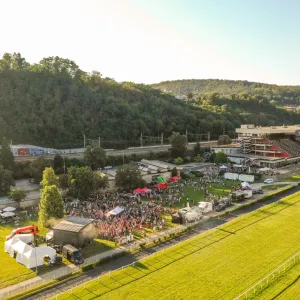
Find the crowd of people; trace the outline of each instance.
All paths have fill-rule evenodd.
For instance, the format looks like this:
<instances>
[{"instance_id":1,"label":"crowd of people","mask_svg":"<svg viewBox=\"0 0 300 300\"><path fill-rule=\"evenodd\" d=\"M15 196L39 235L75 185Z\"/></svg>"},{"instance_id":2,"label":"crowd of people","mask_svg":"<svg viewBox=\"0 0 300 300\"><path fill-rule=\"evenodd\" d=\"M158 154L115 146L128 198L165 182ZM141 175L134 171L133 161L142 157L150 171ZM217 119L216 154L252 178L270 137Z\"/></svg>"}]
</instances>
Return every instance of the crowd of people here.
<instances>
[{"instance_id":1,"label":"crowd of people","mask_svg":"<svg viewBox=\"0 0 300 300\"><path fill-rule=\"evenodd\" d=\"M75 216L94 219L98 237L109 240L116 241L121 237L131 234L136 230L143 232L143 227L148 227L155 230L163 228L164 221L160 213L164 211L164 209L161 205L157 204L153 201L142 201L139 195L128 194L115 192L111 193L107 193L101 194L97 194L86 201L77 201L67 202L65 206L66 210L68 216ZM119 207L121 211L116 214L110 212L117 207Z\"/></svg>"}]
</instances>

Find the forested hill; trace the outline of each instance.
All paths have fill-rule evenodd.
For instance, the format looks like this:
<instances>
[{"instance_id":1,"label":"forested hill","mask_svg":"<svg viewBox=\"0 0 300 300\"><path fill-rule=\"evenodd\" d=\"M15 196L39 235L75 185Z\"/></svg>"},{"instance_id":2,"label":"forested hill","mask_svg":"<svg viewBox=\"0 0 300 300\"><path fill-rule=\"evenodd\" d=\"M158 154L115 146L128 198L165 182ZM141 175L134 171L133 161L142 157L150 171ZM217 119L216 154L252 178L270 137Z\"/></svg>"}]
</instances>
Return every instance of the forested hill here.
<instances>
[{"instance_id":1,"label":"forested hill","mask_svg":"<svg viewBox=\"0 0 300 300\"><path fill-rule=\"evenodd\" d=\"M192 79L190 80L184 80L166 81L152 85L153 87L172 94L176 96L186 96L190 93L192 93L194 97L197 96L208 93L217 93L223 96L239 95L240 97L260 95L265 97L271 101L275 101L278 105L291 104L300 104L300 86L281 86L254 82L226 80L210 79Z\"/></svg>"},{"instance_id":2,"label":"forested hill","mask_svg":"<svg viewBox=\"0 0 300 300\"><path fill-rule=\"evenodd\" d=\"M15 143L26 143L57 148L83 147L83 134L90 139L97 139L101 136L101 145L106 148L118 148L139 145L140 135L158 137L162 132L166 140L173 131L195 133L202 133L211 132L211 137L216 138L225 131L231 132L242 123L253 123L259 125L275 125L300 123L300 118L298 114L285 111L279 108L262 98L252 99L237 98L229 100L221 96L211 95L185 101L178 100L173 96L146 85L139 85L131 83L118 83L109 78L103 78L99 72L85 73L72 61L56 57L46 58L31 66L20 54L5 54L0 61L0 138L4 135Z\"/></svg>"}]
</instances>

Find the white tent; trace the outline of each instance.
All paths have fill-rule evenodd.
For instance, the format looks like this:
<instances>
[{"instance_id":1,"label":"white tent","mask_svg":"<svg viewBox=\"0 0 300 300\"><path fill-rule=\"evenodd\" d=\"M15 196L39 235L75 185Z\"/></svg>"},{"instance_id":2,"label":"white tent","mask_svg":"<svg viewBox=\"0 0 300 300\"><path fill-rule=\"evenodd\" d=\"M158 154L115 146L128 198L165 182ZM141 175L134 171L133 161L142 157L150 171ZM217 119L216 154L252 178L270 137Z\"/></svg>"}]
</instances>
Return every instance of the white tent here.
<instances>
[{"instance_id":1,"label":"white tent","mask_svg":"<svg viewBox=\"0 0 300 300\"><path fill-rule=\"evenodd\" d=\"M246 187L250 188L250 184L247 182L242 182L241 185L244 189Z\"/></svg>"},{"instance_id":2,"label":"white tent","mask_svg":"<svg viewBox=\"0 0 300 300\"><path fill-rule=\"evenodd\" d=\"M33 248L24 242L18 239L17 238L17 242L12 244L9 254L13 257L15 252L17 253L17 257L19 254L23 254Z\"/></svg>"},{"instance_id":3,"label":"white tent","mask_svg":"<svg viewBox=\"0 0 300 300\"><path fill-rule=\"evenodd\" d=\"M31 248L30 250L22 254L18 254L16 260L18 262L24 265L28 268L33 268L37 266L40 266L44 264L44 258L45 256L49 256L51 260L51 262L55 262L56 253L55 249L52 248L48 246L41 246L39 247Z\"/></svg>"},{"instance_id":4,"label":"white tent","mask_svg":"<svg viewBox=\"0 0 300 300\"><path fill-rule=\"evenodd\" d=\"M12 257L13 255L13 251L11 247L13 247L11 246L19 240L15 238L15 237L9 240L4 243L4 251L9 253Z\"/></svg>"},{"instance_id":5,"label":"white tent","mask_svg":"<svg viewBox=\"0 0 300 300\"><path fill-rule=\"evenodd\" d=\"M107 213L107 215L117 215L121 213L124 209L122 207L118 206L116 207L112 210Z\"/></svg>"},{"instance_id":6,"label":"white tent","mask_svg":"<svg viewBox=\"0 0 300 300\"><path fill-rule=\"evenodd\" d=\"M17 234L12 238L4 243L4 251L10 253L12 253L10 252L15 250L11 249L12 245L19 241L20 240L27 244L33 242L34 238L33 234Z\"/></svg>"},{"instance_id":7,"label":"white tent","mask_svg":"<svg viewBox=\"0 0 300 300\"><path fill-rule=\"evenodd\" d=\"M11 217L15 216L15 213L11 212L5 212L0 215L4 218Z\"/></svg>"},{"instance_id":8,"label":"white tent","mask_svg":"<svg viewBox=\"0 0 300 300\"><path fill-rule=\"evenodd\" d=\"M14 207L7 207L2 210L5 212L12 212L16 210L16 208Z\"/></svg>"}]
</instances>

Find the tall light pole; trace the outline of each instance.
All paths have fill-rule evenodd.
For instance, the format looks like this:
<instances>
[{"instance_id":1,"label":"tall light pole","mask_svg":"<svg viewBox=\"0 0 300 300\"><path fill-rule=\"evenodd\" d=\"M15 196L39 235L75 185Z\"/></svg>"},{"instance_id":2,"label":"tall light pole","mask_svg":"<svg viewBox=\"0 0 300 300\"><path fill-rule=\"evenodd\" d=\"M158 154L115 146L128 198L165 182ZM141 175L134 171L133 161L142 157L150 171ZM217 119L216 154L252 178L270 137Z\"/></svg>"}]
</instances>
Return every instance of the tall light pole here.
<instances>
[{"instance_id":1,"label":"tall light pole","mask_svg":"<svg viewBox=\"0 0 300 300\"><path fill-rule=\"evenodd\" d=\"M66 167L65 162L65 158L66 157L62 156L63 157L64 167L64 176L65 174L65 169Z\"/></svg>"},{"instance_id":2,"label":"tall light pole","mask_svg":"<svg viewBox=\"0 0 300 300\"><path fill-rule=\"evenodd\" d=\"M35 269L36 274L38 274L37 261L37 260L36 245L37 247L36 242L36 240L34 240L35 255L35 260L36 264Z\"/></svg>"}]
</instances>

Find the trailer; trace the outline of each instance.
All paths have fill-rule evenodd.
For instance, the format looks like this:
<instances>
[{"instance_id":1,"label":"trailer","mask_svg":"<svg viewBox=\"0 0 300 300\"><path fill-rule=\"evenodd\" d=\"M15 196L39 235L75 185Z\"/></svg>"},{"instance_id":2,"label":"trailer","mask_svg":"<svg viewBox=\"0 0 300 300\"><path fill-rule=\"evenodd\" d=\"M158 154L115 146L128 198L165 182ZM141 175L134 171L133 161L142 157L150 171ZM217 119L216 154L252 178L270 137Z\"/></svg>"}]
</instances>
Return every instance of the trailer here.
<instances>
[{"instance_id":1,"label":"trailer","mask_svg":"<svg viewBox=\"0 0 300 300\"><path fill-rule=\"evenodd\" d=\"M224 174L224 178L226 179L233 180L238 180L239 176L237 173L233 173L227 172Z\"/></svg>"}]
</instances>

